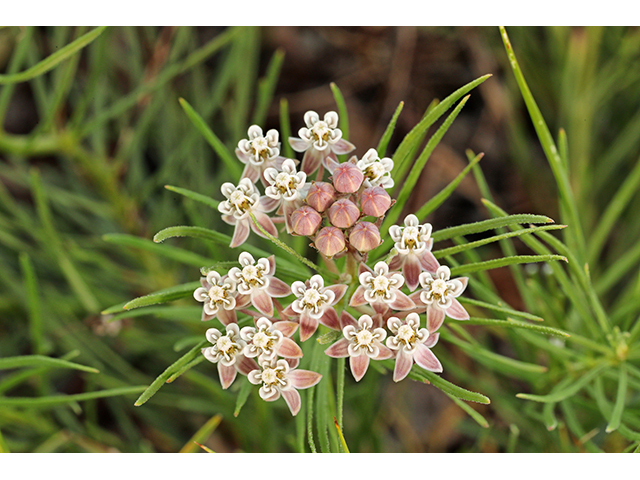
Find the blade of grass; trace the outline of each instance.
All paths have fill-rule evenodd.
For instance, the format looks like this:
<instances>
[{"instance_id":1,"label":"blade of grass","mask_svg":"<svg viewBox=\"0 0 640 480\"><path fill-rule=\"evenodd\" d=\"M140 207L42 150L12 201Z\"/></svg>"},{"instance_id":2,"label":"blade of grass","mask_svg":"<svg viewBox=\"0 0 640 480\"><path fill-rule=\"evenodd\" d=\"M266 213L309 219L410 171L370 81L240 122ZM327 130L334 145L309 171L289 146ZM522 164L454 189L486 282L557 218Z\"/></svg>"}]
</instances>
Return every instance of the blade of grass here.
<instances>
[{"instance_id":1,"label":"blade of grass","mask_svg":"<svg viewBox=\"0 0 640 480\"><path fill-rule=\"evenodd\" d=\"M567 262L566 257L558 255L519 255L517 256L500 258L472 264L461 265L451 268L451 275L461 275L479 271L487 270L515 264L530 263L542 262L561 261Z\"/></svg>"},{"instance_id":2,"label":"blade of grass","mask_svg":"<svg viewBox=\"0 0 640 480\"><path fill-rule=\"evenodd\" d=\"M532 324L511 319L503 320L472 317L468 320L460 321L460 326L471 325L482 325L509 328L519 328L531 330L543 334L566 338L571 336L570 334L559 329L540 325Z\"/></svg>"},{"instance_id":3,"label":"blade of grass","mask_svg":"<svg viewBox=\"0 0 640 480\"><path fill-rule=\"evenodd\" d=\"M393 133L399 116L404 106L404 102L401 101L395 111L380 140L376 149L379 156L381 158L385 156L387 148Z\"/></svg>"},{"instance_id":4,"label":"blade of grass","mask_svg":"<svg viewBox=\"0 0 640 480\"><path fill-rule=\"evenodd\" d=\"M2 358L0 358L0 370L28 367L39 367L60 368L73 369L93 373L100 373L97 369L65 360L41 355L29 355L25 356L17 356Z\"/></svg>"},{"instance_id":5,"label":"blade of grass","mask_svg":"<svg viewBox=\"0 0 640 480\"><path fill-rule=\"evenodd\" d=\"M174 192L184 196L188 198L201 203L217 211L220 202L206 195L201 194L187 189L175 186L169 185L165 185L166 189Z\"/></svg>"},{"instance_id":6,"label":"blade of grass","mask_svg":"<svg viewBox=\"0 0 640 480\"><path fill-rule=\"evenodd\" d=\"M253 124L262 125L265 123L269 107L271 106L285 55L284 50L278 49L273 55L267 67L267 71L264 78L260 79L258 86L258 92L253 119Z\"/></svg>"},{"instance_id":7,"label":"blade of grass","mask_svg":"<svg viewBox=\"0 0 640 480\"><path fill-rule=\"evenodd\" d=\"M605 431L608 433L615 431L620 427L622 416L624 410L627 391L627 372L626 365L623 361L620 366L619 371L618 389L615 404L608 424Z\"/></svg>"},{"instance_id":8,"label":"blade of grass","mask_svg":"<svg viewBox=\"0 0 640 480\"><path fill-rule=\"evenodd\" d=\"M538 402L547 403L551 402L556 403L566 399L574 395L593 380L603 373L605 369L609 368L609 365L600 365L600 366L593 368L566 387L561 389L556 390L546 395L538 395L522 393L517 394L516 397L519 398Z\"/></svg>"},{"instance_id":9,"label":"blade of grass","mask_svg":"<svg viewBox=\"0 0 640 480\"><path fill-rule=\"evenodd\" d=\"M478 412L472 407L456 397L446 392L444 393L477 423L484 428L488 428L489 424L487 420Z\"/></svg>"},{"instance_id":10,"label":"blade of grass","mask_svg":"<svg viewBox=\"0 0 640 480\"><path fill-rule=\"evenodd\" d=\"M131 387L123 387L79 394L67 395L60 395L46 396L34 398L22 397L0 397L0 406L6 407L10 406L30 408L41 408L52 407L69 404L76 402L116 396L136 394L144 390L145 386L133 386Z\"/></svg>"},{"instance_id":11,"label":"blade of grass","mask_svg":"<svg viewBox=\"0 0 640 480\"><path fill-rule=\"evenodd\" d=\"M219 425L222 419L221 415L217 414L210 418L191 438L181 449L178 453L192 453L196 451L198 447L202 447L201 443L205 442L211 435Z\"/></svg>"},{"instance_id":12,"label":"blade of grass","mask_svg":"<svg viewBox=\"0 0 640 480\"><path fill-rule=\"evenodd\" d=\"M196 289L202 285L198 282L191 282L161 290L141 297L136 298L126 303L123 308L126 310L163 303L191 296Z\"/></svg>"},{"instance_id":13,"label":"blade of grass","mask_svg":"<svg viewBox=\"0 0 640 480\"><path fill-rule=\"evenodd\" d=\"M546 216L529 214L517 214L503 217L494 218L486 220L443 229L433 233L432 238L436 242L456 237L469 235L512 225L523 224L554 223L554 220Z\"/></svg>"},{"instance_id":14,"label":"blade of grass","mask_svg":"<svg viewBox=\"0 0 640 480\"><path fill-rule=\"evenodd\" d=\"M43 328L42 310L38 282L30 257L27 253L21 252L19 258L25 284L27 302L29 317L29 330L32 346L32 351L37 354L41 354L45 353L45 346Z\"/></svg>"}]
</instances>

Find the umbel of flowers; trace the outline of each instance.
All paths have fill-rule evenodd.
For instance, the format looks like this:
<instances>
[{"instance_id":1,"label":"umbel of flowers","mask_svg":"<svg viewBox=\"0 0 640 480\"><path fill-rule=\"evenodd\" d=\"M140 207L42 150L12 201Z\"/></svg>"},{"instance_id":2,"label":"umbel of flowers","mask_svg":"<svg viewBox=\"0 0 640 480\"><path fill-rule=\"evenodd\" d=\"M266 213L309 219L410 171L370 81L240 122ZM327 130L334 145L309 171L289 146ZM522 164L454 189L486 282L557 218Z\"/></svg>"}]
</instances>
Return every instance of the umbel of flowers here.
<instances>
[{"instance_id":1,"label":"umbel of flowers","mask_svg":"<svg viewBox=\"0 0 640 480\"><path fill-rule=\"evenodd\" d=\"M218 206L223 220L235 227L230 247L242 246L252 231L275 242L280 233L307 237L325 263L336 270L334 259L346 256L345 271L333 273L342 280L333 283L319 273L288 284L276 277L275 256L256 259L247 252L240 253L237 265L225 272L209 271L193 297L203 304L203 322L217 318L223 328L209 328L205 335L211 346L203 349L204 358L217 365L221 386L228 389L239 373L260 387L259 394L266 402L283 398L294 416L300 411L301 401L297 390L311 387L321 381L321 374L297 368L304 353L298 343L311 339L321 325L335 331L336 341L325 350L326 355L336 358L348 357L351 371L357 382L364 376L371 361L395 359L393 379L397 382L407 377L414 364L431 372L442 372L443 368L433 351L439 336L438 330L447 316L457 320L469 319L469 315L457 299L467 287L467 278L452 278L448 266L440 265L432 253L431 225L411 214L387 232L380 232L382 220L394 201L386 190L394 186L392 161L371 148L360 157L354 155L342 163L337 156L353 153L355 146L343 139L336 112L327 112L322 120L316 112L308 111L298 138L288 138L294 151L305 152L301 161L281 157L278 131L270 130L264 135L259 125L250 126L247 139L239 141L236 155L247 166L237 184L227 182L220 187L224 198ZM394 244L391 257L372 266L367 265L369 253L381 245L385 237ZM253 318L253 324L239 328L238 313Z\"/></svg>"}]
</instances>

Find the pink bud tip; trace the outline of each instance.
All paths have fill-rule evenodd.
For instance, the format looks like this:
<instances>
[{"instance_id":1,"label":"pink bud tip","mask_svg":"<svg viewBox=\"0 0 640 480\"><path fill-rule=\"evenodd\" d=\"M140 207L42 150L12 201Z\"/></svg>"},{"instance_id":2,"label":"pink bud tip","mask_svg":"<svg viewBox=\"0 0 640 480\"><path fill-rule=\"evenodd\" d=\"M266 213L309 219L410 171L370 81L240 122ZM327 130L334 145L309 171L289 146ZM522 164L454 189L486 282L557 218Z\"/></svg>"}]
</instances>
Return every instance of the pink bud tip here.
<instances>
[{"instance_id":1,"label":"pink bud tip","mask_svg":"<svg viewBox=\"0 0 640 480\"><path fill-rule=\"evenodd\" d=\"M329 219L334 226L341 228L347 228L352 226L357 221L360 216L360 211L355 203L347 199L340 199L331 205L328 211L328 215Z\"/></svg>"},{"instance_id":2,"label":"pink bud tip","mask_svg":"<svg viewBox=\"0 0 640 480\"><path fill-rule=\"evenodd\" d=\"M318 212L309 206L304 206L295 210L291 215L291 225L295 233L299 235L306 236L313 235L318 228L322 220L322 218Z\"/></svg>"}]
</instances>

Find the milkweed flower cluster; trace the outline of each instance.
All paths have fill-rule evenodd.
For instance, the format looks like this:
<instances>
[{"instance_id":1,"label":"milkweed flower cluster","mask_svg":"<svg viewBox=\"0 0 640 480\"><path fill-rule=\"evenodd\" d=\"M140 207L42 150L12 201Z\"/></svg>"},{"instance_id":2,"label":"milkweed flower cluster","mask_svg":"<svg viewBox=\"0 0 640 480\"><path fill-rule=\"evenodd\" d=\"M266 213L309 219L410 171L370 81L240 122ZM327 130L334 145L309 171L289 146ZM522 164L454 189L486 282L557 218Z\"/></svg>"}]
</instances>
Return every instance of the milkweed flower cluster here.
<instances>
[{"instance_id":1,"label":"milkweed flower cluster","mask_svg":"<svg viewBox=\"0 0 640 480\"><path fill-rule=\"evenodd\" d=\"M411 214L387 232L380 231L383 219L394 202L387 190L393 187L393 159L381 157L374 148L341 162L337 156L352 153L356 147L343 138L335 111L326 113L322 120L316 112L308 111L296 138L288 139L293 150L303 153L302 161L282 157L278 132L253 125L248 129L248 138L239 141L236 156L246 166L238 184L224 183L220 189L224 198L218 206L223 220L235 228L230 247L241 247L252 231L273 241L282 233L306 237L328 267L306 278L294 278L289 284L276 276L276 256L257 259L246 251L239 254L238 264L226 271L208 271L194 293L194 298L203 304L202 321L217 319L225 329L209 328L205 336L212 345L202 350L204 358L217 365L222 388L229 388L239 373L259 387L259 396L267 402L283 397L293 416L299 412L301 404L299 389L309 388L321 381L320 373L298 368L303 356L302 344L314 336L320 327L333 332L334 342L324 351L330 358L348 358L354 380L361 381L372 361L395 360L393 379L397 382L406 378L414 366L433 372L443 372L443 367L434 352L445 317L460 320L468 319L469 315L457 298L465 291L468 278L451 278L450 268L440 264L432 253L432 227ZM392 255L369 266L370 253L381 245L386 232L393 243ZM335 258L347 257L342 272L336 271ZM258 179L264 189L261 195Z\"/></svg>"}]
</instances>

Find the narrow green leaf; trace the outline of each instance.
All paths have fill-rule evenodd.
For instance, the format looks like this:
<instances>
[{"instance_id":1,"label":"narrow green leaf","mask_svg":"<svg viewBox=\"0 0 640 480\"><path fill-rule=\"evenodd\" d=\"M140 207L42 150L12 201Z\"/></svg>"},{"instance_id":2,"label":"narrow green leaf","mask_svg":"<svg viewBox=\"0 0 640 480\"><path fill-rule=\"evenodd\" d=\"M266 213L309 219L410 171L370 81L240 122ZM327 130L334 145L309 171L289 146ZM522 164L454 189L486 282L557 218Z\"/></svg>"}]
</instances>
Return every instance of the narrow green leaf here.
<instances>
[{"instance_id":1,"label":"narrow green leaf","mask_svg":"<svg viewBox=\"0 0 640 480\"><path fill-rule=\"evenodd\" d=\"M285 97L280 100L279 118L280 122L280 131L282 140L283 154L286 158L295 158L295 153L289 143L288 139L292 136L291 129L291 125L289 115L289 111L288 102Z\"/></svg>"},{"instance_id":2,"label":"narrow green leaf","mask_svg":"<svg viewBox=\"0 0 640 480\"><path fill-rule=\"evenodd\" d=\"M102 34L107 27L103 26L95 29L80 37L52 54L28 69L20 73L5 75L0 74L0 84L7 84L23 82L39 76L54 68L58 64L77 52L89 44Z\"/></svg>"},{"instance_id":3,"label":"narrow green leaf","mask_svg":"<svg viewBox=\"0 0 640 480\"><path fill-rule=\"evenodd\" d=\"M330 85L337 107L339 116L339 126L342 132L343 136L342 136L345 140L349 140L349 123L348 112L344 98L341 91L335 83L331 82Z\"/></svg>"},{"instance_id":4,"label":"narrow green leaf","mask_svg":"<svg viewBox=\"0 0 640 480\"><path fill-rule=\"evenodd\" d=\"M456 237L469 235L512 225L521 224L553 223L554 221L550 218L542 215L524 214L518 214L495 218L448 228L433 232L432 237L436 242Z\"/></svg>"},{"instance_id":5,"label":"narrow green leaf","mask_svg":"<svg viewBox=\"0 0 640 480\"><path fill-rule=\"evenodd\" d=\"M175 186L169 185L165 185L165 188L169 190L184 196L188 198L206 205L211 208L217 211L220 202L206 195L200 194L187 189Z\"/></svg>"},{"instance_id":6,"label":"narrow green leaf","mask_svg":"<svg viewBox=\"0 0 640 480\"><path fill-rule=\"evenodd\" d=\"M182 448L178 453L192 453L196 451L199 446L205 448L201 444L207 440L219 425L222 419L221 415L217 414L210 418L190 439Z\"/></svg>"},{"instance_id":7,"label":"narrow green leaf","mask_svg":"<svg viewBox=\"0 0 640 480\"><path fill-rule=\"evenodd\" d=\"M420 381L426 380L447 394L463 400L484 404L490 404L490 399L482 394L464 389L444 379L435 373L427 371L423 369L414 367L411 371L409 375L413 378Z\"/></svg>"},{"instance_id":8,"label":"narrow green leaf","mask_svg":"<svg viewBox=\"0 0 640 480\"><path fill-rule=\"evenodd\" d=\"M548 431L554 431L558 424L557 419L555 415L554 410L556 404L551 402L544 404L543 409L543 419L546 427Z\"/></svg>"},{"instance_id":9,"label":"narrow green leaf","mask_svg":"<svg viewBox=\"0 0 640 480\"><path fill-rule=\"evenodd\" d=\"M166 381L166 383L172 383L178 378L186 372L197 365L201 363L205 360L205 356L200 356L183 366L177 371L170 376Z\"/></svg>"},{"instance_id":10,"label":"narrow green leaf","mask_svg":"<svg viewBox=\"0 0 640 480\"><path fill-rule=\"evenodd\" d=\"M67 395L62 395L44 396L35 398L23 397L0 397L0 406L5 406L33 408L53 407L54 406L69 404L76 402L118 396L129 395L138 393L144 390L145 386L135 386L131 387L126 387L116 388L79 394Z\"/></svg>"},{"instance_id":11,"label":"narrow green leaf","mask_svg":"<svg viewBox=\"0 0 640 480\"><path fill-rule=\"evenodd\" d=\"M40 367L61 368L74 369L92 373L100 373L97 369L65 360L41 355L29 355L27 356L19 356L0 358L0 370L27 367Z\"/></svg>"},{"instance_id":12,"label":"narrow green leaf","mask_svg":"<svg viewBox=\"0 0 640 480\"><path fill-rule=\"evenodd\" d=\"M253 123L259 125L263 125L266 120L269 107L271 106L285 55L283 49L278 49L273 55L267 68L267 72L264 78L260 79L258 86L258 94L256 102L256 107L254 112Z\"/></svg>"},{"instance_id":13,"label":"narrow green leaf","mask_svg":"<svg viewBox=\"0 0 640 480\"><path fill-rule=\"evenodd\" d=\"M253 386L247 379L244 379L237 397L234 412L234 417L238 417L242 408L246 402L249 396Z\"/></svg>"},{"instance_id":14,"label":"narrow green leaf","mask_svg":"<svg viewBox=\"0 0 640 480\"><path fill-rule=\"evenodd\" d=\"M465 403L459 399L455 396L445 392L446 395L457 405L471 417L477 423L484 428L488 428L489 424L487 420L478 412L469 405Z\"/></svg>"},{"instance_id":15,"label":"narrow green leaf","mask_svg":"<svg viewBox=\"0 0 640 480\"><path fill-rule=\"evenodd\" d=\"M207 340L203 340L172 364L149 385L140 396L135 403L134 406L140 406L147 402L166 382L171 375L179 370L179 369L193 360L198 356L201 355L201 349L209 343Z\"/></svg>"},{"instance_id":16,"label":"narrow green leaf","mask_svg":"<svg viewBox=\"0 0 640 480\"><path fill-rule=\"evenodd\" d=\"M342 451L345 453L350 453L349 449L341 429L340 424L339 426L338 421L334 416L334 423L340 439Z\"/></svg>"},{"instance_id":17,"label":"narrow green leaf","mask_svg":"<svg viewBox=\"0 0 640 480\"><path fill-rule=\"evenodd\" d=\"M191 296L195 290L201 286L200 282L198 281L171 287L140 297L134 299L126 303L123 308L126 310L163 303Z\"/></svg>"},{"instance_id":18,"label":"narrow green leaf","mask_svg":"<svg viewBox=\"0 0 640 480\"><path fill-rule=\"evenodd\" d=\"M546 395L539 395L520 393L516 395L516 397L528 400L545 403L556 403L566 399L575 394L583 388L590 382L601 374L610 366L608 365L601 365L592 369L565 388L554 391Z\"/></svg>"},{"instance_id":19,"label":"narrow green leaf","mask_svg":"<svg viewBox=\"0 0 640 480\"><path fill-rule=\"evenodd\" d=\"M231 154L224 144L213 132L202 118L184 98L179 98L179 102L190 120L217 154L228 169L231 176L234 177L238 177L241 173L240 161Z\"/></svg>"},{"instance_id":20,"label":"narrow green leaf","mask_svg":"<svg viewBox=\"0 0 640 480\"><path fill-rule=\"evenodd\" d=\"M608 424L606 428L606 432L609 433L616 430L620 427L622 415L624 410L625 402L627 391L627 370L626 365L623 361L620 366L619 371L618 389L615 404Z\"/></svg>"},{"instance_id":21,"label":"narrow green leaf","mask_svg":"<svg viewBox=\"0 0 640 480\"><path fill-rule=\"evenodd\" d=\"M510 315L522 317L531 320L539 322L545 321L543 318L526 312L522 312L511 308L507 306L499 305L495 305L477 300L464 297L459 297L458 299L461 303L478 306L493 311L505 313Z\"/></svg>"},{"instance_id":22,"label":"narrow green leaf","mask_svg":"<svg viewBox=\"0 0 640 480\"><path fill-rule=\"evenodd\" d=\"M498 268L510 265L526 263L546 262L555 261L562 261L567 262L566 257L558 255L521 255L517 256L507 257L471 264L462 265L451 268L451 276L467 274L474 272Z\"/></svg>"},{"instance_id":23,"label":"narrow green leaf","mask_svg":"<svg viewBox=\"0 0 640 480\"><path fill-rule=\"evenodd\" d=\"M29 317L29 330L33 351L38 354L45 353L42 312L42 303L39 294L38 281L29 255L25 252L21 252L19 258L25 285L27 302Z\"/></svg>"},{"instance_id":24,"label":"narrow green leaf","mask_svg":"<svg viewBox=\"0 0 640 480\"><path fill-rule=\"evenodd\" d=\"M459 322L459 325L463 326L468 325L482 325L509 328L519 328L528 329L543 334L561 337L568 337L572 336L568 333L556 328L533 324L528 323L511 319L503 320L472 317L468 320Z\"/></svg>"},{"instance_id":25,"label":"narrow green leaf","mask_svg":"<svg viewBox=\"0 0 640 480\"><path fill-rule=\"evenodd\" d=\"M415 214L419 220L425 219L443 203L444 203L475 165L483 158L484 154L480 153L465 167L461 173L444 188L439 193L434 196L421 207L418 210Z\"/></svg>"},{"instance_id":26,"label":"narrow green leaf","mask_svg":"<svg viewBox=\"0 0 640 480\"><path fill-rule=\"evenodd\" d=\"M399 116L404 106L404 102L401 101L395 111L380 140L376 149L379 156L381 158L385 156L387 148L394 130Z\"/></svg>"}]
</instances>

